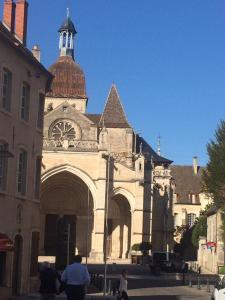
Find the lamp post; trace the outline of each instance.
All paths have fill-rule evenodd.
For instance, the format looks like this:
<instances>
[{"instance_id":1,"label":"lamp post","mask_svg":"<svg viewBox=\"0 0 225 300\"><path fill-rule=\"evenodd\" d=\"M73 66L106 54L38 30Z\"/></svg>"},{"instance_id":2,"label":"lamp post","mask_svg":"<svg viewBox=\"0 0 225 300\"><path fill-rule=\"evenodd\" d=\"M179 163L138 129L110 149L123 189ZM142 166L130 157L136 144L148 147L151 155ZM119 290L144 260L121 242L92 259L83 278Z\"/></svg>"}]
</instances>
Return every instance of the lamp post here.
<instances>
[{"instance_id":1,"label":"lamp post","mask_svg":"<svg viewBox=\"0 0 225 300\"><path fill-rule=\"evenodd\" d=\"M88 185L88 189L87 193L88 191L87 200L87 227L86 242L86 264L87 266L88 256L88 247L89 231L89 209L90 203L89 205L90 201L90 189Z\"/></svg>"},{"instance_id":2,"label":"lamp post","mask_svg":"<svg viewBox=\"0 0 225 300\"><path fill-rule=\"evenodd\" d=\"M104 295L106 295L107 285L107 247L108 229L108 213L109 195L109 191L110 169L110 165L111 155L109 151L109 154L103 154L102 158L106 159L106 182L105 201L105 205L104 224L104 243L103 247L104 251Z\"/></svg>"}]
</instances>

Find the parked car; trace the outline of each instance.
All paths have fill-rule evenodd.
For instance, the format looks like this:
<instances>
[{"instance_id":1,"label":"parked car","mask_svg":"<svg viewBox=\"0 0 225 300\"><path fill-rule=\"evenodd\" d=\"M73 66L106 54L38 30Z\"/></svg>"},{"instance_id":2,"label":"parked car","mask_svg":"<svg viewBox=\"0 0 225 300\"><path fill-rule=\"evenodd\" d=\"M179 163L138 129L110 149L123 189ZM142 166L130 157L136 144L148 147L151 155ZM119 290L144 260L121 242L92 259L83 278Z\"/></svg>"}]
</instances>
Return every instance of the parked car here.
<instances>
[{"instance_id":1,"label":"parked car","mask_svg":"<svg viewBox=\"0 0 225 300\"><path fill-rule=\"evenodd\" d=\"M211 300L225 300L225 276L221 277L223 278L219 278L217 283L215 284L213 292L211 298Z\"/></svg>"},{"instance_id":2,"label":"parked car","mask_svg":"<svg viewBox=\"0 0 225 300\"><path fill-rule=\"evenodd\" d=\"M182 270L186 272L188 268L187 264L184 265L184 262L173 253L168 252L164 251L156 251L152 253L152 254L150 262L150 269L153 270L157 267L158 267L162 270L167 271L182 271Z\"/></svg>"}]
</instances>

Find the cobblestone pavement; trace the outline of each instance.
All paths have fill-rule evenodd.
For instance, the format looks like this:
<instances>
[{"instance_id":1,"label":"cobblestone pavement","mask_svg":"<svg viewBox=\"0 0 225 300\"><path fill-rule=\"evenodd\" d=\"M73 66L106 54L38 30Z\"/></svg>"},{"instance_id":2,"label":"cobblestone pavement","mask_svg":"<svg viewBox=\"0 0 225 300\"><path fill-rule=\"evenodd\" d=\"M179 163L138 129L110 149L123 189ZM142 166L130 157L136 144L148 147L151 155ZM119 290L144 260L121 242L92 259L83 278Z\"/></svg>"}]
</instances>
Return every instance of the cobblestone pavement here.
<instances>
[{"instance_id":1,"label":"cobblestone pavement","mask_svg":"<svg viewBox=\"0 0 225 300\"><path fill-rule=\"evenodd\" d=\"M207 290L199 290L195 287L190 288L185 286L185 287L181 286L178 286L174 287L158 287L142 288L138 288L129 290L129 295L131 300L189 300L193 299L198 300L210 300L211 298L211 294L207 292L205 291ZM19 297L18 300L38 300L40 299L39 295L32 295L29 297ZM62 296L57 296L56 300L64 300L66 299L65 295L60 295ZM97 295L93 295L88 299L93 300L98 299Z\"/></svg>"}]
</instances>

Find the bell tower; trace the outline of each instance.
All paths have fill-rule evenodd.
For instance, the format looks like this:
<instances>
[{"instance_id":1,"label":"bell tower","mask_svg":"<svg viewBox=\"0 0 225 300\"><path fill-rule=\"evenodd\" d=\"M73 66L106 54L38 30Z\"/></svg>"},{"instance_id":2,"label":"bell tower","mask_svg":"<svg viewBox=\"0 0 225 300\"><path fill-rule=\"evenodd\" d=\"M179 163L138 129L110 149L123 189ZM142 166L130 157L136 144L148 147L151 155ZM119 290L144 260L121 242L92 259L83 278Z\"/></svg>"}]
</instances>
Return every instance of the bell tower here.
<instances>
[{"instance_id":1,"label":"bell tower","mask_svg":"<svg viewBox=\"0 0 225 300\"><path fill-rule=\"evenodd\" d=\"M76 33L77 33L74 25L70 17L69 11L69 7L67 10L67 17L65 21L63 23L59 30L60 37L59 40L59 44L60 56L71 56L74 60L74 38Z\"/></svg>"}]
</instances>

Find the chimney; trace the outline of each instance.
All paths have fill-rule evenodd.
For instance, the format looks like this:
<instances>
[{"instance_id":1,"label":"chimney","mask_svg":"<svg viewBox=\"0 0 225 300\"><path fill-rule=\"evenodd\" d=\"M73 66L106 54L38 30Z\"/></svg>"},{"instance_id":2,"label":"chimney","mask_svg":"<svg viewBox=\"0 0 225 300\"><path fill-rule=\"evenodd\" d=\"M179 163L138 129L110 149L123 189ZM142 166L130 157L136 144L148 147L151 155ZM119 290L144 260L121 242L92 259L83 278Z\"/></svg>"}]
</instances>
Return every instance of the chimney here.
<instances>
[{"instance_id":1,"label":"chimney","mask_svg":"<svg viewBox=\"0 0 225 300\"><path fill-rule=\"evenodd\" d=\"M3 24L8 28L11 33L14 33L15 25L15 8L16 6L13 0L6 0L4 1L3 16Z\"/></svg>"},{"instance_id":2,"label":"chimney","mask_svg":"<svg viewBox=\"0 0 225 300\"><path fill-rule=\"evenodd\" d=\"M193 167L194 175L197 175L198 173L198 160L197 156L194 156L193 159Z\"/></svg>"},{"instance_id":3,"label":"chimney","mask_svg":"<svg viewBox=\"0 0 225 300\"><path fill-rule=\"evenodd\" d=\"M41 54L40 49L38 45L34 45L32 51L33 56L40 62Z\"/></svg>"},{"instance_id":4,"label":"chimney","mask_svg":"<svg viewBox=\"0 0 225 300\"><path fill-rule=\"evenodd\" d=\"M17 38L21 41L24 46L26 46L27 30L27 26L28 8L28 4L26 0L17 0L16 3L15 25L15 34Z\"/></svg>"}]
</instances>

